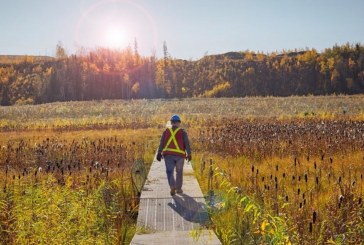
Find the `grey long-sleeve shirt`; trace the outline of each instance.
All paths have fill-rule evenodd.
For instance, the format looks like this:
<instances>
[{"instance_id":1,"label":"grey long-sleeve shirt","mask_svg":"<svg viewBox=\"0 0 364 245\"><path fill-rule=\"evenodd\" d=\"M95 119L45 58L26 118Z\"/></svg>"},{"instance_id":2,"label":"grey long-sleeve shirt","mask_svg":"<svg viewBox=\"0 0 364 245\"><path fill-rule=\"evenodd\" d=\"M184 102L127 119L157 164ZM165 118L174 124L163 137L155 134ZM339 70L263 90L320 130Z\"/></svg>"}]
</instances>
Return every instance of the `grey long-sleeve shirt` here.
<instances>
[{"instance_id":1,"label":"grey long-sleeve shirt","mask_svg":"<svg viewBox=\"0 0 364 245\"><path fill-rule=\"evenodd\" d=\"M187 132L184 130L182 130L183 134L183 139L185 147L185 148L187 155L191 155L191 152L189 140ZM159 147L158 149L158 153L161 153L162 152L164 147L164 143L165 131L164 131L161 137Z\"/></svg>"}]
</instances>

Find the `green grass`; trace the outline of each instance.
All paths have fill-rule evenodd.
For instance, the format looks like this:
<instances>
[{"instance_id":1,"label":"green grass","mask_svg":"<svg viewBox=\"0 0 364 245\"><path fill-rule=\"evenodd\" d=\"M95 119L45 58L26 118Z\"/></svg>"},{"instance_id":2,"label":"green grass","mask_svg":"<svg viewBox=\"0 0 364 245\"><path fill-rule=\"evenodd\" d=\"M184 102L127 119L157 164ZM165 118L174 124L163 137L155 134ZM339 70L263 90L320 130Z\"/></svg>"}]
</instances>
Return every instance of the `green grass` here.
<instances>
[{"instance_id":1,"label":"green grass","mask_svg":"<svg viewBox=\"0 0 364 245\"><path fill-rule=\"evenodd\" d=\"M86 192L83 188L75 189L71 187L72 179L68 180L66 186L61 186L57 185L57 181L54 177L50 176L35 184L25 184L24 182L19 185L13 185L4 193L0 194L2 216L7 215L7 219L1 219L3 231L1 232L2 244L107 244L128 243L133 234L135 229L128 216L121 217L119 213L124 213L122 206L114 204L121 203L117 201L121 194L118 190L118 184L116 181L109 183L102 182L97 188ZM127 229L127 235L122 234L122 229Z\"/></svg>"},{"instance_id":2,"label":"green grass","mask_svg":"<svg viewBox=\"0 0 364 245\"><path fill-rule=\"evenodd\" d=\"M148 167L152 161L158 140L151 132L128 130L86 130L61 132L52 130L17 132L3 132L0 141L0 240L2 244L128 244L134 235L136 219L135 212L137 208L136 190L133 189L130 177L132 164L138 159L142 159ZM100 166L95 167L96 161Z\"/></svg>"}]
</instances>

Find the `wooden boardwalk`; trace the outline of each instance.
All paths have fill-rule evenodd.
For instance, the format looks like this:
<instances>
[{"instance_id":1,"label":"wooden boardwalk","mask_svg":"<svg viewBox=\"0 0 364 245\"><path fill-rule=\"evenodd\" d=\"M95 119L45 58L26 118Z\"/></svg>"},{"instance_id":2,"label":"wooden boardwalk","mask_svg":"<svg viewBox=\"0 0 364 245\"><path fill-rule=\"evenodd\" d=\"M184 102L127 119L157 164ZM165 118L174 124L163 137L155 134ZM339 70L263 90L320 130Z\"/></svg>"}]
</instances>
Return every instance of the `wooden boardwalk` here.
<instances>
[{"instance_id":1,"label":"wooden boardwalk","mask_svg":"<svg viewBox=\"0 0 364 245\"><path fill-rule=\"evenodd\" d=\"M209 219L204 198L195 176L191 165L186 162L184 166L183 187L184 193L170 196L170 191L167 180L164 161L159 162L154 160L141 194L137 224L138 230L131 243L135 244L221 244L213 231L206 228L209 222Z\"/></svg>"}]
</instances>

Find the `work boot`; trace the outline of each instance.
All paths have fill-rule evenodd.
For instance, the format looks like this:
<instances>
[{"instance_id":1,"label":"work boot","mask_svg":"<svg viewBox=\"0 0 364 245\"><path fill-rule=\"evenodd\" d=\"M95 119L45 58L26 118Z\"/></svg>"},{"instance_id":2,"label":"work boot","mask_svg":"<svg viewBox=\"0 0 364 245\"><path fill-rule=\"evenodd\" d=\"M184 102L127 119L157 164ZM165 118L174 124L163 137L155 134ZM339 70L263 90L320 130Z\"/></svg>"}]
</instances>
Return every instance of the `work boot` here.
<instances>
[{"instance_id":1,"label":"work boot","mask_svg":"<svg viewBox=\"0 0 364 245\"><path fill-rule=\"evenodd\" d=\"M183 190L182 189L178 189L176 192L179 194L182 194L183 192Z\"/></svg>"},{"instance_id":2,"label":"work boot","mask_svg":"<svg viewBox=\"0 0 364 245\"><path fill-rule=\"evenodd\" d=\"M176 193L176 188L172 187L170 192L171 196L174 196Z\"/></svg>"}]
</instances>

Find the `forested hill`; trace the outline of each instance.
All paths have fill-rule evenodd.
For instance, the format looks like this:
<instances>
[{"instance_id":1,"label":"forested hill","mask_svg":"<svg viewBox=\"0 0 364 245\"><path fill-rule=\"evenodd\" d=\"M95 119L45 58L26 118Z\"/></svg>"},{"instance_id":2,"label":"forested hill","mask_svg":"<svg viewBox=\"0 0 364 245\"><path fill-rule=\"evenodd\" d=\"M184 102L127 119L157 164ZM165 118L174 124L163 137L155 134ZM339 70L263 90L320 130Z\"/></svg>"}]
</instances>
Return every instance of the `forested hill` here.
<instances>
[{"instance_id":1,"label":"forested hill","mask_svg":"<svg viewBox=\"0 0 364 245\"><path fill-rule=\"evenodd\" d=\"M337 45L320 53L313 49L298 52L286 51L278 53L231 52L224 54L206 56L198 60L184 60L172 58L164 45L164 56L160 60L154 56L146 57L139 55L137 48L129 47L120 51L99 48L89 52L77 55L66 56L62 47L57 47L58 58L36 59L25 59L18 62L1 62L0 67L0 99L1 105L42 103L56 101L108 99L205 97L274 96L305 95L309 94L320 95L337 93L355 94L364 92L364 46L360 44L346 44L341 46Z\"/></svg>"},{"instance_id":2,"label":"forested hill","mask_svg":"<svg viewBox=\"0 0 364 245\"><path fill-rule=\"evenodd\" d=\"M25 62L30 62L30 63L34 62L47 61L54 60L54 58L53 57L45 56L38 56L20 55L0 55L0 64L17 64Z\"/></svg>"}]
</instances>

